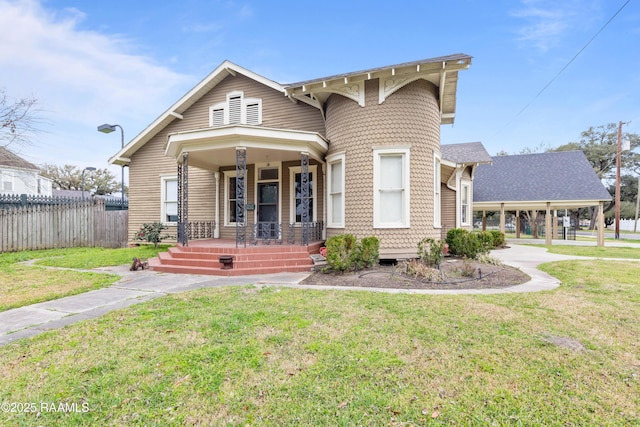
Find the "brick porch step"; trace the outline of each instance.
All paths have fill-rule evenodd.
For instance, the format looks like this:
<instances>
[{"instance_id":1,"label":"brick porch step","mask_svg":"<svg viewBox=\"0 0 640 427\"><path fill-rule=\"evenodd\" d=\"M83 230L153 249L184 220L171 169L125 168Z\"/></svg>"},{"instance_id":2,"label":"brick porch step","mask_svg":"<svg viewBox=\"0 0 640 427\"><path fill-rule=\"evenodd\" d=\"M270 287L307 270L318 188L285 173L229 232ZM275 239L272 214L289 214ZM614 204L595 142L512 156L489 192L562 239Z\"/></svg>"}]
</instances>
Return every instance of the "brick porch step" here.
<instances>
[{"instance_id":1,"label":"brick porch step","mask_svg":"<svg viewBox=\"0 0 640 427\"><path fill-rule=\"evenodd\" d=\"M166 252L159 253L157 258L152 258L148 260L150 269L170 273L195 274L203 274L221 276L232 276L266 274L285 272L309 272L313 270L314 262L310 255L317 254L322 243L314 242L308 246L290 245L268 245L237 248L209 246L172 247ZM233 256L233 267L229 269L222 269L223 265L219 260L220 256L229 256Z\"/></svg>"}]
</instances>

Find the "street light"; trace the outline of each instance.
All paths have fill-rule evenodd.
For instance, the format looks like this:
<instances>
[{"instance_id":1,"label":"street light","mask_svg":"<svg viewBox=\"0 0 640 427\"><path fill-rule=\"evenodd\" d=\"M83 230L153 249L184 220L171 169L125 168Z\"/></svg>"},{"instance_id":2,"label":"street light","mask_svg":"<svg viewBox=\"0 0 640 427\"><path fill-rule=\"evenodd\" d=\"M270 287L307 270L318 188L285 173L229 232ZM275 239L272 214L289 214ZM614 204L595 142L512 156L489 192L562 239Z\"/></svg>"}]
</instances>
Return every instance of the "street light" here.
<instances>
[{"instance_id":1,"label":"street light","mask_svg":"<svg viewBox=\"0 0 640 427\"><path fill-rule=\"evenodd\" d=\"M116 127L120 128L121 134L121 148L124 148L124 131L122 127L118 124L114 125L104 124L97 127L97 131L108 134L115 131ZM124 164L121 167L122 172L121 183L121 209L124 209Z\"/></svg>"},{"instance_id":2,"label":"street light","mask_svg":"<svg viewBox=\"0 0 640 427\"><path fill-rule=\"evenodd\" d=\"M84 190L84 186L85 180L84 175L85 177L85 171L94 171L97 169L94 167L85 167L82 171L82 197L83 201L85 199Z\"/></svg>"}]
</instances>

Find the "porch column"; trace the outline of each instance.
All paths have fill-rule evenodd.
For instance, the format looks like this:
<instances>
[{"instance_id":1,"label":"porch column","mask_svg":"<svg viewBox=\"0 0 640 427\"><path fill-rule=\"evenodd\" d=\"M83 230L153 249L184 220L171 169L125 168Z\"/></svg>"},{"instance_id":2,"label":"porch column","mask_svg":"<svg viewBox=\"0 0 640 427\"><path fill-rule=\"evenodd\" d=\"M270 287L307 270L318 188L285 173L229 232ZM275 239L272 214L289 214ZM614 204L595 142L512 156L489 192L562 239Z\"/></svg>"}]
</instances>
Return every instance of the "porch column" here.
<instances>
[{"instance_id":1,"label":"porch column","mask_svg":"<svg viewBox=\"0 0 640 427\"><path fill-rule=\"evenodd\" d=\"M553 230L553 234L552 238L557 240L558 238L558 213L557 209L555 209L553 215L553 224L552 228Z\"/></svg>"},{"instance_id":2,"label":"porch column","mask_svg":"<svg viewBox=\"0 0 640 427\"><path fill-rule=\"evenodd\" d=\"M500 208L500 219L499 228L500 232L504 233L505 231L505 208L504 203L501 203Z\"/></svg>"},{"instance_id":3,"label":"porch column","mask_svg":"<svg viewBox=\"0 0 640 427\"><path fill-rule=\"evenodd\" d=\"M546 206L545 225L545 244L547 245L551 245L552 243L552 237L553 231L551 230L551 226L552 220L551 215L550 202L547 202Z\"/></svg>"},{"instance_id":4,"label":"porch column","mask_svg":"<svg viewBox=\"0 0 640 427\"><path fill-rule=\"evenodd\" d=\"M246 177L246 147L236 147L236 248L239 245L246 247L246 222L245 199Z\"/></svg>"},{"instance_id":5,"label":"porch column","mask_svg":"<svg viewBox=\"0 0 640 427\"><path fill-rule=\"evenodd\" d=\"M182 162L178 162L178 173L177 175L178 181L177 185L178 189L178 234L177 238L180 245L184 246L188 246L188 165L188 153L184 153L182 156Z\"/></svg>"},{"instance_id":6,"label":"porch column","mask_svg":"<svg viewBox=\"0 0 640 427\"><path fill-rule=\"evenodd\" d=\"M220 238L220 197L220 175L219 171L214 173L215 181L215 211L214 220L215 220L214 237L216 239Z\"/></svg>"},{"instance_id":7,"label":"porch column","mask_svg":"<svg viewBox=\"0 0 640 427\"><path fill-rule=\"evenodd\" d=\"M597 243L599 247L604 247L604 214L603 201L600 201L599 203L597 219L598 235L597 239Z\"/></svg>"},{"instance_id":8,"label":"porch column","mask_svg":"<svg viewBox=\"0 0 640 427\"><path fill-rule=\"evenodd\" d=\"M309 245L309 204L310 200L309 166L309 156L307 152L302 152L301 155L301 209L302 237L302 245Z\"/></svg>"},{"instance_id":9,"label":"porch column","mask_svg":"<svg viewBox=\"0 0 640 427\"><path fill-rule=\"evenodd\" d=\"M516 238L519 239L520 237L520 211L518 210L516 210Z\"/></svg>"},{"instance_id":10,"label":"porch column","mask_svg":"<svg viewBox=\"0 0 640 427\"><path fill-rule=\"evenodd\" d=\"M486 216L486 212L484 209L482 212L482 231L486 231L487 220Z\"/></svg>"},{"instance_id":11,"label":"porch column","mask_svg":"<svg viewBox=\"0 0 640 427\"><path fill-rule=\"evenodd\" d=\"M327 225L328 211L327 205L328 206L327 202L328 194L327 188L328 183L327 178L327 173L328 165L329 164L325 163L320 165L322 169L323 185L323 205L322 228L322 234L321 239L326 241L327 237L326 233L327 229Z\"/></svg>"}]
</instances>

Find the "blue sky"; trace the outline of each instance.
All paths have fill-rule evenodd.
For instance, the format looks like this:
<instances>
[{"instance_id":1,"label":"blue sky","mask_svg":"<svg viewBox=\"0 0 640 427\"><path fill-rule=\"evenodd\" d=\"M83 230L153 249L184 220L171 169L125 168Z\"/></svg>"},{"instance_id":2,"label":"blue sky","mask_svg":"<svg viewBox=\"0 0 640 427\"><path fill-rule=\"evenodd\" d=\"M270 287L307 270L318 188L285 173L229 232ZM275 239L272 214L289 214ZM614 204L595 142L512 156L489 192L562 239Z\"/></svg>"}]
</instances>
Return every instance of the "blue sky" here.
<instances>
[{"instance_id":1,"label":"blue sky","mask_svg":"<svg viewBox=\"0 0 640 427\"><path fill-rule=\"evenodd\" d=\"M459 74L456 123L442 127L442 143L481 141L492 155L502 150L515 154L525 148L553 147L579 139L580 132L592 126L621 121L632 121L624 131L640 133L640 0L631 0L620 13L541 95L537 95L628 0L470 0L383 2L360 1L247 1L183 0L177 3L142 0L118 1L0 0L0 85L13 97L37 96L46 122L32 144L16 151L31 162L107 167L107 159L121 147L119 134L99 134L95 128L102 123L120 124L124 128L126 143L225 59L279 82L286 83L461 52L474 57L471 68ZM116 177L120 177L119 167L111 167Z\"/></svg>"}]
</instances>

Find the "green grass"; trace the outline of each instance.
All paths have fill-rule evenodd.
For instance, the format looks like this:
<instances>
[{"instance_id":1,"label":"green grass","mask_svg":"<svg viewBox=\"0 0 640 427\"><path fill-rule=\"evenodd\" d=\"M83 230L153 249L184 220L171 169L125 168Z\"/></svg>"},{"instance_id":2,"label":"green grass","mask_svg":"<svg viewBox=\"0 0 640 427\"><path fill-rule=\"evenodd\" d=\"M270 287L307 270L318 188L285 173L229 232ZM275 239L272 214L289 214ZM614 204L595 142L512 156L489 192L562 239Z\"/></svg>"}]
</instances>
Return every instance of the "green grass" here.
<instances>
[{"instance_id":1,"label":"green grass","mask_svg":"<svg viewBox=\"0 0 640 427\"><path fill-rule=\"evenodd\" d=\"M149 246L119 249L86 248L58 249L4 253L0 254L0 311L69 296L108 286L116 282L118 275L81 271L47 269L41 266L48 266L68 268L87 269L131 263L133 257L144 258L155 256L159 250L166 250L166 246L157 250ZM24 265L20 262L37 259L34 266Z\"/></svg>"},{"instance_id":2,"label":"green grass","mask_svg":"<svg viewBox=\"0 0 640 427\"><path fill-rule=\"evenodd\" d=\"M566 255L585 256L589 257L606 258L640 259L640 248L623 247L605 246L606 247L588 246L560 245L529 245L532 246L547 248L548 252L553 253Z\"/></svg>"},{"instance_id":3,"label":"green grass","mask_svg":"<svg viewBox=\"0 0 640 427\"><path fill-rule=\"evenodd\" d=\"M570 261L546 264L542 268L564 281L556 291L524 294L438 296L245 287L214 288L170 296L0 347L0 394L3 402L42 402L86 404L87 413L0 413L0 425L165 425L299 425L499 425L638 425L640 411L640 263L609 261Z\"/></svg>"}]
</instances>

